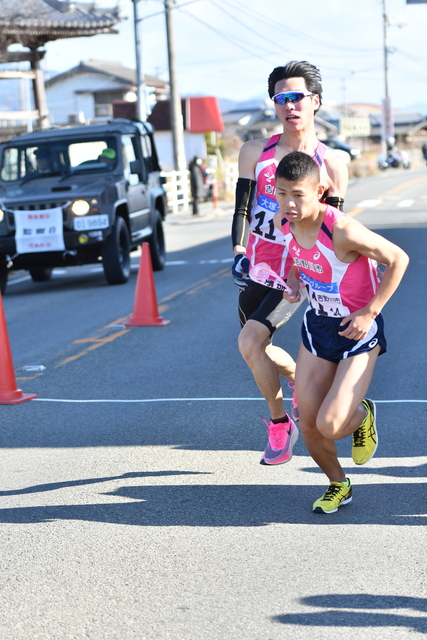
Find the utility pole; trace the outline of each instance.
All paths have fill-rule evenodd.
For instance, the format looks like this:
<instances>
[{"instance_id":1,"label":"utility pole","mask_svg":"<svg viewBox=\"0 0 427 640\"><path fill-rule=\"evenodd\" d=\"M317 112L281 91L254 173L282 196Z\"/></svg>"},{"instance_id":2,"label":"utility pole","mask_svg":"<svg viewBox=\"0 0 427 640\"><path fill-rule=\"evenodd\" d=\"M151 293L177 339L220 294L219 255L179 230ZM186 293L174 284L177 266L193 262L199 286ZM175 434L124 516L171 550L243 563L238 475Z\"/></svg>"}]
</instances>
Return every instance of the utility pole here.
<instances>
[{"instance_id":1,"label":"utility pole","mask_svg":"<svg viewBox=\"0 0 427 640\"><path fill-rule=\"evenodd\" d=\"M385 0L382 0L383 10L383 40L384 62L384 78L385 98L389 99L388 76L388 43L387 39L388 17L386 11L386 4Z\"/></svg>"},{"instance_id":2,"label":"utility pole","mask_svg":"<svg viewBox=\"0 0 427 640\"><path fill-rule=\"evenodd\" d=\"M387 31L389 24L386 8L386 0L382 0L383 16L383 39L384 61L384 88L385 96L382 103L382 116L383 120L382 133L382 149L386 154L394 145L394 118L389 94L388 75L388 58L389 50L387 37L388 33Z\"/></svg>"},{"instance_id":3,"label":"utility pole","mask_svg":"<svg viewBox=\"0 0 427 640\"><path fill-rule=\"evenodd\" d=\"M187 167L184 143L184 130L181 103L181 99L178 88L175 49L175 43L172 12L176 0L164 0L166 25L169 72L170 96L170 112L172 135L175 171L186 171Z\"/></svg>"},{"instance_id":4,"label":"utility pole","mask_svg":"<svg viewBox=\"0 0 427 640\"><path fill-rule=\"evenodd\" d=\"M133 2L134 41L135 45L136 72L137 92L137 118L141 121L146 121L147 117L146 106L146 96L144 79L142 70L141 57L141 41L139 31L139 24L140 20L138 18L137 4L139 0L132 0Z\"/></svg>"}]
</instances>

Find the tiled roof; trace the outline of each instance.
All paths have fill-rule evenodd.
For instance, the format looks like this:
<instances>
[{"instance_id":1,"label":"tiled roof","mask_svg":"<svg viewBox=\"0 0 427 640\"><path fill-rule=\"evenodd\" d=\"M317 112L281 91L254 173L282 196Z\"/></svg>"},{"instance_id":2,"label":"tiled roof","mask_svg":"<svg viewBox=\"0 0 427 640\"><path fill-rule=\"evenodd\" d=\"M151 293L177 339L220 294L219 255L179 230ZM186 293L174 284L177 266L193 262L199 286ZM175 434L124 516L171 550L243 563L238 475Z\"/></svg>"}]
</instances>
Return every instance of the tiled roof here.
<instances>
[{"instance_id":1,"label":"tiled roof","mask_svg":"<svg viewBox=\"0 0 427 640\"><path fill-rule=\"evenodd\" d=\"M72 2L68 0L2 0L0 4L0 38L8 44L15 42L21 42L25 45L25 38L40 39L42 44L51 39L92 35L99 33L114 33L113 26L121 21L118 6L107 9L98 8L94 3L82 2Z\"/></svg>"}]
</instances>

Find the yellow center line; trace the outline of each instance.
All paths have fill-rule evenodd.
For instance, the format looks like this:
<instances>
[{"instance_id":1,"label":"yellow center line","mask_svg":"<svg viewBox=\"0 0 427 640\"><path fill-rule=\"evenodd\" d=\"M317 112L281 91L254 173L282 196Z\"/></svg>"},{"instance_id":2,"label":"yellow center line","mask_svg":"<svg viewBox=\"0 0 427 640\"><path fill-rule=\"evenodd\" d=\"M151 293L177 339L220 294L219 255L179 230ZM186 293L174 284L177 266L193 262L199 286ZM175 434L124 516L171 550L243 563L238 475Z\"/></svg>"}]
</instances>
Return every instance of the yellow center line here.
<instances>
[{"instance_id":1,"label":"yellow center line","mask_svg":"<svg viewBox=\"0 0 427 640\"><path fill-rule=\"evenodd\" d=\"M45 372L40 372L30 376L20 377L16 376L16 380L21 381L32 380L45 374L43 373Z\"/></svg>"},{"instance_id":2,"label":"yellow center line","mask_svg":"<svg viewBox=\"0 0 427 640\"><path fill-rule=\"evenodd\" d=\"M347 215L354 217L366 209L362 208L364 207L355 207L354 209L347 213Z\"/></svg>"},{"instance_id":3,"label":"yellow center line","mask_svg":"<svg viewBox=\"0 0 427 640\"><path fill-rule=\"evenodd\" d=\"M90 352L108 343L112 342L123 335L124 335L130 331L130 329L123 329L123 330L109 336L107 336L101 339L92 339L73 341L79 343L84 342L88 342L95 341L95 343L88 347L84 350L79 353L64 359L57 364L54 368L67 364L76 360Z\"/></svg>"},{"instance_id":4,"label":"yellow center line","mask_svg":"<svg viewBox=\"0 0 427 640\"><path fill-rule=\"evenodd\" d=\"M74 340L72 344L79 345L89 345L80 352L64 358L52 368L56 368L73 362L104 345L112 342L118 338L130 332L133 328L125 328L112 334L101 337L99 334L85 338ZM164 304L164 302L171 300L180 295L194 293L211 283L213 279L222 278L229 273L229 269L225 268L218 271L208 278L206 278L194 284L191 289L178 290L171 294L164 297L160 302L163 303L158 306L158 310L159 314L163 313L168 309L168 305ZM128 314L102 327L98 332L100 333L111 329L112 327L123 324L132 314ZM30 380L45 374L45 371L31 376L15 378L18 380ZM66 354L57 354L56 358Z\"/></svg>"},{"instance_id":5,"label":"yellow center line","mask_svg":"<svg viewBox=\"0 0 427 640\"><path fill-rule=\"evenodd\" d=\"M427 180L427 176L421 176L421 177L414 179L410 181L397 186L397 187L393 188L390 193L393 194L397 193L402 190L408 187L423 181Z\"/></svg>"}]
</instances>

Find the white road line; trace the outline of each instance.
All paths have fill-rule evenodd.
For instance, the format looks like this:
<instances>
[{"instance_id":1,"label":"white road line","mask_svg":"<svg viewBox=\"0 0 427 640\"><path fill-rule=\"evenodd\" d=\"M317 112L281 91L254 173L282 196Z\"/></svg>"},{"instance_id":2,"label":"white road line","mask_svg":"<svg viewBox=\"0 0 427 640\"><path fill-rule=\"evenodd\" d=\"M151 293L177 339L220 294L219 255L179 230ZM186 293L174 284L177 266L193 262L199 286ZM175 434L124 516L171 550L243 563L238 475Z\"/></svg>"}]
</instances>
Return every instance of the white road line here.
<instances>
[{"instance_id":1,"label":"white road line","mask_svg":"<svg viewBox=\"0 0 427 640\"><path fill-rule=\"evenodd\" d=\"M7 285L8 287L14 284L16 284L29 280L31 280L31 276L27 276L17 279L8 281Z\"/></svg>"},{"instance_id":2,"label":"white road line","mask_svg":"<svg viewBox=\"0 0 427 640\"><path fill-rule=\"evenodd\" d=\"M362 201L356 205L357 207L368 208L372 208L377 206L383 202L383 200L381 199L369 199Z\"/></svg>"},{"instance_id":3,"label":"white road line","mask_svg":"<svg viewBox=\"0 0 427 640\"><path fill-rule=\"evenodd\" d=\"M232 401L236 402L245 401L264 401L264 398L260 397L243 397L239 398L231 397L217 397L193 398L168 398L134 399L89 399L85 400L79 399L63 399L41 398L35 398L31 401L65 403L150 403L173 402L206 402L217 401L221 402L226 401ZM404 399L402 400L373 400L377 404L418 403L427 403L427 400L416 400ZM293 398L283 398L290 401Z\"/></svg>"},{"instance_id":4,"label":"white road line","mask_svg":"<svg viewBox=\"0 0 427 640\"><path fill-rule=\"evenodd\" d=\"M232 263L234 260L234 258L227 258L225 259L199 260L196 264L221 264ZM190 261L178 260L176 261L170 261L166 262L166 266L179 266L191 264ZM31 276L26 276L21 278L13 280L9 280L7 286L9 286L31 280ZM53 276L72 275L72 272L61 269L53 269ZM90 273L100 273L104 271L103 267L99 266L88 269ZM139 267L139 262L137 263L131 263L131 269L136 271Z\"/></svg>"},{"instance_id":5,"label":"white road line","mask_svg":"<svg viewBox=\"0 0 427 640\"><path fill-rule=\"evenodd\" d=\"M410 199L406 199L408 200L403 200L399 202L397 206L401 208L409 207L413 205L415 201L416 200Z\"/></svg>"}]
</instances>

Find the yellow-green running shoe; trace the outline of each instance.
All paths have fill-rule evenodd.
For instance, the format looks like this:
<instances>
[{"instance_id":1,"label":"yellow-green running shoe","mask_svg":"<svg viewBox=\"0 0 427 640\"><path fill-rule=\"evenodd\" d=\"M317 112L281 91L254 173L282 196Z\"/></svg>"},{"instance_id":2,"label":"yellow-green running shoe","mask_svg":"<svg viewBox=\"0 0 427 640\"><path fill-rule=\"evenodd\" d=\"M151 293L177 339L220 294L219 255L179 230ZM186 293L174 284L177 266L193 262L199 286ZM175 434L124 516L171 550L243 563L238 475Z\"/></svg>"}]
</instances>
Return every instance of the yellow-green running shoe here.
<instances>
[{"instance_id":1,"label":"yellow-green running shoe","mask_svg":"<svg viewBox=\"0 0 427 640\"><path fill-rule=\"evenodd\" d=\"M346 478L347 484L340 482L331 482L328 488L321 498L318 499L313 505L313 511L319 513L324 513L328 514L336 512L339 507L352 501L352 489L350 480Z\"/></svg>"},{"instance_id":2,"label":"yellow-green running shoe","mask_svg":"<svg viewBox=\"0 0 427 640\"><path fill-rule=\"evenodd\" d=\"M376 417L376 408L374 402L367 398L362 401L362 403L368 412L368 414L361 425L352 435L352 458L355 464L362 465L369 461L376 451L378 443L378 434L375 421Z\"/></svg>"}]
</instances>

